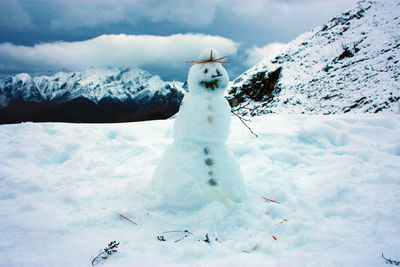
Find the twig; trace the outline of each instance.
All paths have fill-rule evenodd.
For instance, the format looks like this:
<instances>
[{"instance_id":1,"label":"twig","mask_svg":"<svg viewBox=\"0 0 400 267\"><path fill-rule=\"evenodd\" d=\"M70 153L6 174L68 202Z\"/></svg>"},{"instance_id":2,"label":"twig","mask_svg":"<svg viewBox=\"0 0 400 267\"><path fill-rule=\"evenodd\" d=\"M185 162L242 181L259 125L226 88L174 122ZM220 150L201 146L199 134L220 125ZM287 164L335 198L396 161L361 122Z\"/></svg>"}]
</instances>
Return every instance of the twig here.
<instances>
[{"instance_id":1,"label":"twig","mask_svg":"<svg viewBox=\"0 0 400 267\"><path fill-rule=\"evenodd\" d=\"M210 243L210 241L208 233L204 236L207 238L203 240L204 242L209 243Z\"/></svg>"},{"instance_id":2,"label":"twig","mask_svg":"<svg viewBox=\"0 0 400 267\"><path fill-rule=\"evenodd\" d=\"M242 106L240 105L236 108L233 109L232 107L232 111L235 112L236 112L240 110L240 109L244 109L250 110L252 109L246 107L250 105L250 102L247 102L246 104Z\"/></svg>"},{"instance_id":3,"label":"twig","mask_svg":"<svg viewBox=\"0 0 400 267\"><path fill-rule=\"evenodd\" d=\"M123 218L136 225L139 225L137 223L131 220L122 214L119 214L119 216Z\"/></svg>"},{"instance_id":4,"label":"twig","mask_svg":"<svg viewBox=\"0 0 400 267\"><path fill-rule=\"evenodd\" d=\"M386 263L388 263L396 265L400 265L400 261L397 261L385 258L382 252L382 256L386 261Z\"/></svg>"},{"instance_id":5,"label":"twig","mask_svg":"<svg viewBox=\"0 0 400 267\"><path fill-rule=\"evenodd\" d=\"M268 202L272 202L277 204L281 204L279 202L271 199L269 199L263 196L261 196L264 200Z\"/></svg>"},{"instance_id":6,"label":"twig","mask_svg":"<svg viewBox=\"0 0 400 267\"><path fill-rule=\"evenodd\" d=\"M241 110L247 110L250 114L256 111L260 108L260 105L254 106L251 108L252 107L247 107L252 103L248 102L244 105L241 105L236 108L234 108L230 109L234 112L239 112Z\"/></svg>"},{"instance_id":7,"label":"twig","mask_svg":"<svg viewBox=\"0 0 400 267\"><path fill-rule=\"evenodd\" d=\"M247 110L249 113L250 114L254 113L260 106L253 106L252 108L248 107L250 104L250 102L247 102L247 103L243 105L239 105L237 108L233 108L231 109L231 113L232 113L239 118L242 123L248 128L250 132L258 138L258 135L254 133L250 127L245 123L247 122L251 122L251 120L250 119L246 119L238 113L242 113L241 110Z\"/></svg>"},{"instance_id":8,"label":"twig","mask_svg":"<svg viewBox=\"0 0 400 267\"><path fill-rule=\"evenodd\" d=\"M109 243L107 247L100 251L98 255L92 260L92 266L99 263L101 260L105 260L106 259L111 255L116 252L118 252L118 250L117 250L120 243L118 241L118 243L114 240Z\"/></svg>"},{"instance_id":9,"label":"twig","mask_svg":"<svg viewBox=\"0 0 400 267\"><path fill-rule=\"evenodd\" d=\"M278 223L274 224L275 225L279 225L284 223L288 221L287 219L284 219Z\"/></svg>"},{"instance_id":10,"label":"twig","mask_svg":"<svg viewBox=\"0 0 400 267\"><path fill-rule=\"evenodd\" d=\"M252 131L252 129L247 125L245 121L247 119L242 118L240 115L233 111L232 112L233 114L238 117L243 124L247 127L252 134L258 138L258 135ZM248 121L250 121L249 119Z\"/></svg>"},{"instance_id":11,"label":"twig","mask_svg":"<svg viewBox=\"0 0 400 267\"><path fill-rule=\"evenodd\" d=\"M259 244L256 244L251 250L245 251L247 250L241 250L246 253L250 253L258 249L259 248Z\"/></svg>"},{"instance_id":12,"label":"twig","mask_svg":"<svg viewBox=\"0 0 400 267\"><path fill-rule=\"evenodd\" d=\"M188 234L193 235L193 233L192 233L188 230L182 230L184 231L180 230L175 230L173 231L168 231L160 233L161 236L161 234L174 233L190 233Z\"/></svg>"},{"instance_id":13,"label":"twig","mask_svg":"<svg viewBox=\"0 0 400 267\"><path fill-rule=\"evenodd\" d=\"M161 241L166 241L166 240L163 234L174 233L184 233L186 234L182 237L174 241L176 243L184 239L189 236L191 236L194 234L187 230L180 231L182 230L175 230L173 231L168 231L160 233L157 237L158 240Z\"/></svg>"},{"instance_id":14,"label":"twig","mask_svg":"<svg viewBox=\"0 0 400 267\"><path fill-rule=\"evenodd\" d=\"M188 235L184 235L184 236L174 241L176 243L186 238L187 236L188 238Z\"/></svg>"},{"instance_id":15,"label":"twig","mask_svg":"<svg viewBox=\"0 0 400 267\"><path fill-rule=\"evenodd\" d=\"M253 122L249 119L247 119L236 113L233 113L232 111L232 113L240 118L241 118L242 121L249 122Z\"/></svg>"}]
</instances>

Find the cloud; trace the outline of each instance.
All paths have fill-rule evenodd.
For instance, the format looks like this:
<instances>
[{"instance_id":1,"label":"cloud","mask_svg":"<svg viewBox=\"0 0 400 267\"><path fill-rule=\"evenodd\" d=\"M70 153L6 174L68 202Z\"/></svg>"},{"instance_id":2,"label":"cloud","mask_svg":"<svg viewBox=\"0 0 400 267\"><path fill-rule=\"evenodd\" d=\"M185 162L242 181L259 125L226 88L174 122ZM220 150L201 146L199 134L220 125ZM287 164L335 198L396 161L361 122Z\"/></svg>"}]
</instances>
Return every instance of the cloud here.
<instances>
[{"instance_id":1,"label":"cloud","mask_svg":"<svg viewBox=\"0 0 400 267\"><path fill-rule=\"evenodd\" d=\"M23 28L30 28L32 24L31 18L27 11L21 7L21 6L18 1L12 0L13 1L7 0L9 1L6 0L0 3L0 27L3 26L9 27L11 26L18 29Z\"/></svg>"},{"instance_id":2,"label":"cloud","mask_svg":"<svg viewBox=\"0 0 400 267\"><path fill-rule=\"evenodd\" d=\"M203 49L209 47L213 47L219 51L221 55L231 56L236 54L239 44L229 39L218 36L205 35L201 34L177 34L169 36L139 35L130 35L120 34L118 35L102 35L92 39L76 42L57 42L37 44L33 46L28 46L14 45L10 43L4 43L0 44L0 72L11 71L15 72L26 71L26 72L68 70L72 71L81 70L91 67L116 66L139 68L167 73L175 73L184 72L186 77L187 69L187 65L184 61L196 59Z\"/></svg>"},{"instance_id":3,"label":"cloud","mask_svg":"<svg viewBox=\"0 0 400 267\"><path fill-rule=\"evenodd\" d=\"M356 0L263 0L252 0L248 1L236 0L123 0L44 0L37 1L16 0L0 0L0 25L11 28L24 26L49 31L68 30L107 26L119 24L136 25L138 21L145 20L153 22L166 22L181 26L198 28L207 27L213 24L217 15L222 13L239 18L246 18L255 22L260 21L270 21L275 24L282 22L282 16L290 20L291 15L297 14L304 19L304 14L311 14L319 19L321 13L329 13L331 9L343 10L343 6L353 6ZM315 18L307 17L308 21Z\"/></svg>"},{"instance_id":4,"label":"cloud","mask_svg":"<svg viewBox=\"0 0 400 267\"><path fill-rule=\"evenodd\" d=\"M253 46L252 48L246 49L246 53L247 57L244 63L245 66L251 67L258 63L260 61L266 58L272 58L278 55L286 46L286 44L282 43L272 43L262 47Z\"/></svg>"},{"instance_id":5,"label":"cloud","mask_svg":"<svg viewBox=\"0 0 400 267\"><path fill-rule=\"evenodd\" d=\"M289 42L302 33L326 22L346 9L355 6L355 0L191 0L39 0L35 1L25 0L0 0L0 42L11 42L30 46L16 46L12 44L0 44L0 73L22 71L31 72L41 70L75 70L90 66L121 64L140 67L156 73L167 74L171 77L183 79L180 72L187 73L186 69L173 65L197 56L198 52L189 53L203 46L212 46L217 39L227 47L235 47L235 52L228 55L235 55L239 40L243 50L254 45L259 45L230 58L230 72L236 69L235 74L241 74L243 58L247 57L245 64L250 67L265 55L263 45L274 42ZM199 32L212 34L214 36L192 34L174 35L169 34ZM177 47L168 46L169 41L181 46L179 55ZM137 35L99 35L104 33L121 33ZM77 40L86 40L81 42L64 42ZM64 40L55 44L54 40ZM42 41L46 43L32 45ZM167 58L171 54L175 59ZM218 39L219 35L227 38ZM167 49L173 53L165 53ZM137 34L152 34L147 36ZM163 37L157 35L171 35Z\"/></svg>"},{"instance_id":6,"label":"cloud","mask_svg":"<svg viewBox=\"0 0 400 267\"><path fill-rule=\"evenodd\" d=\"M31 28L41 28L52 31L65 30L69 30L114 25L119 23L124 24L135 25L137 21L144 19L153 22L167 22L195 27L209 26L213 23L217 5L213 0L197 1L175 0L106 0L45 0L37 1L15 0L1 0L0 5L0 25L12 28L16 26L23 26ZM22 15L23 21L23 25L19 20Z\"/></svg>"}]
</instances>

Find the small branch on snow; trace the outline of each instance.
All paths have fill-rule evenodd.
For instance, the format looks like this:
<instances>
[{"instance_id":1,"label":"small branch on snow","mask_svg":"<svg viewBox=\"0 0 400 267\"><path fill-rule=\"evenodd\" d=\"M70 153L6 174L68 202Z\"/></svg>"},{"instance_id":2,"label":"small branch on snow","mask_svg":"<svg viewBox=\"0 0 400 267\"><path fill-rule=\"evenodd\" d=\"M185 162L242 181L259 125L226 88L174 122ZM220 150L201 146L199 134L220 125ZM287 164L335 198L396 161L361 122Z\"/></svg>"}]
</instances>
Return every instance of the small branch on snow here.
<instances>
[{"instance_id":1,"label":"small branch on snow","mask_svg":"<svg viewBox=\"0 0 400 267\"><path fill-rule=\"evenodd\" d=\"M194 235L188 230L176 230L172 231L169 231L163 232L156 236L159 241L167 241L164 235L170 233L184 233L184 236L174 241L176 243L184 239L189 236L190 236Z\"/></svg>"},{"instance_id":2,"label":"small branch on snow","mask_svg":"<svg viewBox=\"0 0 400 267\"><path fill-rule=\"evenodd\" d=\"M117 250L120 243L118 241L118 243L114 240L109 243L108 246L101 251L99 253L92 261L92 266L101 262L101 261L106 259L114 253L118 252L118 250Z\"/></svg>"},{"instance_id":3,"label":"small branch on snow","mask_svg":"<svg viewBox=\"0 0 400 267\"><path fill-rule=\"evenodd\" d=\"M123 218L136 225L139 225L137 223L131 220L122 214L119 214L119 216Z\"/></svg>"},{"instance_id":4,"label":"small branch on snow","mask_svg":"<svg viewBox=\"0 0 400 267\"><path fill-rule=\"evenodd\" d=\"M243 117L234 111L232 109L232 113L239 118L242 123L247 127L252 134L258 138L258 135L252 131L252 129L246 124L246 120L248 122L251 122L251 120L243 118Z\"/></svg>"},{"instance_id":5,"label":"small branch on snow","mask_svg":"<svg viewBox=\"0 0 400 267\"><path fill-rule=\"evenodd\" d=\"M255 114L253 113L259 110L258 109L262 106L261 105L253 106L254 107L249 107L251 103L249 102L248 102L244 105L239 105L238 107L230 109L233 111L231 112L241 113L239 112L245 110L246 112L247 113L251 115L251 114Z\"/></svg>"},{"instance_id":6,"label":"small branch on snow","mask_svg":"<svg viewBox=\"0 0 400 267\"><path fill-rule=\"evenodd\" d=\"M250 253L258 249L259 248L259 244L257 244L250 250L241 250L243 251L241 252Z\"/></svg>"},{"instance_id":7,"label":"small branch on snow","mask_svg":"<svg viewBox=\"0 0 400 267\"><path fill-rule=\"evenodd\" d=\"M186 238L187 236L188 238L188 235L184 235L184 236L174 241L176 243Z\"/></svg>"},{"instance_id":8,"label":"small branch on snow","mask_svg":"<svg viewBox=\"0 0 400 267\"><path fill-rule=\"evenodd\" d=\"M385 259L387 264L400 265L400 261L397 261L385 258L382 252L382 257Z\"/></svg>"},{"instance_id":9,"label":"small branch on snow","mask_svg":"<svg viewBox=\"0 0 400 267\"><path fill-rule=\"evenodd\" d=\"M261 196L265 201L269 203L272 202L277 204L281 204L279 202L271 199L269 199L263 196Z\"/></svg>"},{"instance_id":10,"label":"small branch on snow","mask_svg":"<svg viewBox=\"0 0 400 267\"><path fill-rule=\"evenodd\" d=\"M258 111L256 110L260 107L258 106L252 108L248 107L250 104L250 102L247 102L247 103L243 105L239 105L238 107L234 108L231 109L231 113L238 117L243 124L248 128L250 132L258 138L258 135L254 133L250 127L245 123L247 122L251 122L251 120L249 119L244 118L240 113L241 110L247 110L249 113L250 114L253 112Z\"/></svg>"},{"instance_id":11,"label":"small branch on snow","mask_svg":"<svg viewBox=\"0 0 400 267\"><path fill-rule=\"evenodd\" d=\"M207 238L203 240L204 242L209 243L210 243L210 241L208 233L204 236Z\"/></svg>"},{"instance_id":12,"label":"small branch on snow","mask_svg":"<svg viewBox=\"0 0 400 267\"><path fill-rule=\"evenodd\" d=\"M166 240L163 235L159 235L158 237L157 235L157 239L160 241L166 241Z\"/></svg>"},{"instance_id":13,"label":"small branch on snow","mask_svg":"<svg viewBox=\"0 0 400 267\"><path fill-rule=\"evenodd\" d=\"M288 221L287 219L284 219L278 223L274 224L276 225L279 225L284 223Z\"/></svg>"}]
</instances>

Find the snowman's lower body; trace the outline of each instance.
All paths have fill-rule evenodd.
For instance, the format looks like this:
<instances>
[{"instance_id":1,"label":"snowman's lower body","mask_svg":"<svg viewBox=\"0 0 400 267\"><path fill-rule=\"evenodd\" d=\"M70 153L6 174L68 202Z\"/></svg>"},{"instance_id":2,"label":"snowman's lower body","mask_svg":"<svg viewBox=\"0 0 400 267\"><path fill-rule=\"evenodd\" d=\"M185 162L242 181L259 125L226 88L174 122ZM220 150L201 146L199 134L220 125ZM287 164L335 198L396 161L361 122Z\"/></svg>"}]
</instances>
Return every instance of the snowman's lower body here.
<instances>
[{"instance_id":1,"label":"snowman's lower body","mask_svg":"<svg viewBox=\"0 0 400 267\"><path fill-rule=\"evenodd\" d=\"M161 198L163 206L168 209L190 209L199 208L212 201L218 201L230 205L236 202L243 202L246 198L246 193L240 168L233 155L225 143L204 143L192 141L176 141L168 147L163 156L160 163L155 172L153 179L153 187L157 193Z\"/></svg>"}]
</instances>

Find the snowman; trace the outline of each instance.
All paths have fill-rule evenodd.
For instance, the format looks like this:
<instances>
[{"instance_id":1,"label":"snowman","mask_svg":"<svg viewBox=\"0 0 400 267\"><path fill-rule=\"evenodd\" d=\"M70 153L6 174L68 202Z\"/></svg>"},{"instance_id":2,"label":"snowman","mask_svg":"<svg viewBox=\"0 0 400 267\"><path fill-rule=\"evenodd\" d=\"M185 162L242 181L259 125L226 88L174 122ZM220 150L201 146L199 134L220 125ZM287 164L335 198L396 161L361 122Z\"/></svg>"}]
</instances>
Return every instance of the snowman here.
<instances>
[{"instance_id":1,"label":"snowman","mask_svg":"<svg viewBox=\"0 0 400 267\"><path fill-rule=\"evenodd\" d=\"M205 49L197 61L191 61L192 65L188 77L188 86L189 92L185 95L174 123L173 134L174 141L165 151L158 166L155 171L153 179L153 188L160 197L164 208L172 210L198 209L213 201L219 201L229 206L246 200L246 193L240 168L232 153L226 143L230 129L230 107L224 96L224 92L227 88L229 81L228 75L221 61L224 57L220 57L215 49Z\"/></svg>"}]
</instances>

